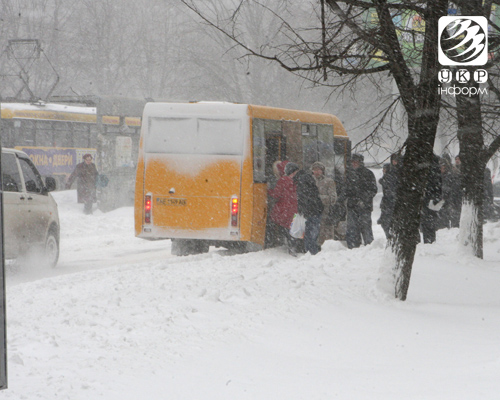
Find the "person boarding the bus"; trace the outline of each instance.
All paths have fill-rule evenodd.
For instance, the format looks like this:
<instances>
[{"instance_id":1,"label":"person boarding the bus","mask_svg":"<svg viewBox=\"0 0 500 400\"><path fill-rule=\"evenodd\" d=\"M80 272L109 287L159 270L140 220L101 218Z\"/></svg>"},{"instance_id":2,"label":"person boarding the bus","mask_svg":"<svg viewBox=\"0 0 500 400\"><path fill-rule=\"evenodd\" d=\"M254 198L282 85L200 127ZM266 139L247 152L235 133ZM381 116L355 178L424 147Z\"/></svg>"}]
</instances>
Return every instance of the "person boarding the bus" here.
<instances>
[{"instance_id":1,"label":"person boarding the bus","mask_svg":"<svg viewBox=\"0 0 500 400\"><path fill-rule=\"evenodd\" d=\"M306 220L304 239L304 248L305 252L309 252L313 255L317 254L320 250L318 243L318 239L320 231L320 225L321 217L324 207L320 197L318 188L312 174L300 169L298 165L294 163L288 163L285 168L285 174L292 178L297 188L297 193L298 213L302 215Z\"/></svg>"},{"instance_id":2,"label":"person boarding the bus","mask_svg":"<svg viewBox=\"0 0 500 400\"><path fill-rule=\"evenodd\" d=\"M274 201L270 214L271 223L268 230L271 232L271 236L276 236L270 238L270 245L277 245L285 243L291 253L294 249L294 240L289 233L290 227L294 216L297 212L297 200L296 187L291 177L285 175L285 168L289 161L282 161L275 165L280 176L274 188L268 189L268 194Z\"/></svg>"},{"instance_id":3,"label":"person boarding the bus","mask_svg":"<svg viewBox=\"0 0 500 400\"><path fill-rule=\"evenodd\" d=\"M325 241L325 240L334 238L334 227L329 216L330 209L335 205L337 198L336 185L333 179L325 176L325 172L326 168L324 164L318 161L312 164L311 169L317 186L319 191L320 198L323 204L324 208L321 218L320 227L320 231L318 241L320 247Z\"/></svg>"},{"instance_id":4,"label":"person boarding the bus","mask_svg":"<svg viewBox=\"0 0 500 400\"><path fill-rule=\"evenodd\" d=\"M95 201L96 203L96 184L98 173L96 166L92 161L92 155L87 153L83 157L83 162L77 164L73 172L68 179L66 185L66 189L70 189L74 181L77 180L77 199L78 203L84 203L84 214L92 214L92 206Z\"/></svg>"},{"instance_id":5,"label":"person boarding the bus","mask_svg":"<svg viewBox=\"0 0 500 400\"><path fill-rule=\"evenodd\" d=\"M362 238L365 245L369 244L374 240L372 226L371 214L373 210L373 199L377 192L377 185L374 173L364 166L364 157L360 154L353 154L351 158L351 167L347 169L346 179L347 217L347 223L346 242L349 249L360 247Z\"/></svg>"}]
</instances>

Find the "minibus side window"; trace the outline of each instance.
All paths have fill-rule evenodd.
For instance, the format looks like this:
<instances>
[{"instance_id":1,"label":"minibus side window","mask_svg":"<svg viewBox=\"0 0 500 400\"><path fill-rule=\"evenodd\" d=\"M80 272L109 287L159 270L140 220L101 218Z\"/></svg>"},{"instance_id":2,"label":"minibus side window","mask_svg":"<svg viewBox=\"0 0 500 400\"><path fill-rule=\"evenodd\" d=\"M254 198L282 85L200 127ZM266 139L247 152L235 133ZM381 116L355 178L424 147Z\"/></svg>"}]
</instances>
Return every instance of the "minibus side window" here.
<instances>
[{"instance_id":1,"label":"minibus side window","mask_svg":"<svg viewBox=\"0 0 500 400\"><path fill-rule=\"evenodd\" d=\"M326 168L325 175L332 177L334 176L335 162L334 144L333 131L333 125L323 125L318 125L318 140L319 160L324 164Z\"/></svg>"},{"instance_id":2,"label":"minibus side window","mask_svg":"<svg viewBox=\"0 0 500 400\"><path fill-rule=\"evenodd\" d=\"M350 152L350 141L346 139L342 139L336 138L334 142L335 160L335 169L339 171L340 173L345 174L345 167L346 157Z\"/></svg>"},{"instance_id":3,"label":"minibus side window","mask_svg":"<svg viewBox=\"0 0 500 400\"><path fill-rule=\"evenodd\" d=\"M253 140L253 175L255 183L265 183L266 181L265 171L266 167L266 144L264 126L264 120L254 119L252 124Z\"/></svg>"},{"instance_id":4,"label":"minibus side window","mask_svg":"<svg viewBox=\"0 0 500 400\"><path fill-rule=\"evenodd\" d=\"M302 143L303 159L304 169L308 170L314 162L319 161L319 154L318 137L317 126L312 124L302 124L301 133L302 131Z\"/></svg>"}]
</instances>

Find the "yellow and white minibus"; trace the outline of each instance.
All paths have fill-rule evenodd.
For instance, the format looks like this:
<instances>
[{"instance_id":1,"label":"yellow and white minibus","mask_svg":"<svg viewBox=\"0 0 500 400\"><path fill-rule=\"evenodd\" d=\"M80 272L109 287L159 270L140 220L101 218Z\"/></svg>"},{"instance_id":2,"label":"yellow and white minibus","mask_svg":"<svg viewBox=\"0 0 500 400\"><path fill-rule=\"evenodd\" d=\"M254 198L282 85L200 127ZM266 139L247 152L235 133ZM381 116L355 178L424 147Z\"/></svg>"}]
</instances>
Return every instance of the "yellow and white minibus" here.
<instances>
[{"instance_id":1,"label":"yellow and white minibus","mask_svg":"<svg viewBox=\"0 0 500 400\"><path fill-rule=\"evenodd\" d=\"M265 247L267 206L267 183L273 174L273 163L278 160L290 160L307 169L316 161L324 162L327 176L345 171L346 158L350 152L350 142L341 121L334 115L244 104L209 102L192 103L148 103L145 107L142 122L137 169L135 195L135 235L145 239L172 239L172 253L179 255L207 252L211 245L244 250L261 249Z\"/></svg>"}]
</instances>

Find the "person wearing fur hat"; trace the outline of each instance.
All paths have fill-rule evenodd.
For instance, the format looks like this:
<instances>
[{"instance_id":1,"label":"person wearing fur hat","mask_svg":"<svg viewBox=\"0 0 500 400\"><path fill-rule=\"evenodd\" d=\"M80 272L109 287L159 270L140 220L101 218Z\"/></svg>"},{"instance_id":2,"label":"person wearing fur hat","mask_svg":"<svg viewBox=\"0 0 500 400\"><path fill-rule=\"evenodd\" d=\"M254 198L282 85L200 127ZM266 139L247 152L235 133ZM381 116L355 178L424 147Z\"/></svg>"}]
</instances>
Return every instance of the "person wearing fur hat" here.
<instances>
[{"instance_id":1,"label":"person wearing fur hat","mask_svg":"<svg viewBox=\"0 0 500 400\"><path fill-rule=\"evenodd\" d=\"M68 179L65 188L70 189L74 181L77 180L77 199L78 203L84 203L84 214L92 214L92 206L95 201L96 203L96 184L98 173L96 166L92 161L92 154L85 154L83 157L83 162L77 164L73 172Z\"/></svg>"},{"instance_id":2,"label":"person wearing fur hat","mask_svg":"<svg viewBox=\"0 0 500 400\"><path fill-rule=\"evenodd\" d=\"M334 239L334 225L330 222L329 213L331 209L335 204L337 199L336 185L334 179L325 176L325 172L326 168L324 164L318 161L312 164L311 167L312 173L319 191L319 195L324 207L321 217L320 227L320 231L318 239L318 243L320 246L328 239Z\"/></svg>"},{"instance_id":3,"label":"person wearing fur hat","mask_svg":"<svg viewBox=\"0 0 500 400\"><path fill-rule=\"evenodd\" d=\"M347 169L346 176L347 221L347 228L346 237L347 247L350 249L358 247L362 244L362 239L366 246L373 241L373 236L371 214L373 210L373 199L377 192L377 185L374 173L364 166L364 157L360 154L353 154L351 157L351 167Z\"/></svg>"},{"instance_id":4,"label":"person wearing fur hat","mask_svg":"<svg viewBox=\"0 0 500 400\"><path fill-rule=\"evenodd\" d=\"M442 198L444 201L443 207L438 211L437 224L438 229L459 227L461 209L462 197L460 176L453 171L453 166L451 162L451 157L442 156L439 162L441 172L442 188Z\"/></svg>"},{"instance_id":5,"label":"person wearing fur hat","mask_svg":"<svg viewBox=\"0 0 500 400\"><path fill-rule=\"evenodd\" d=\"M285 168L285 174L292 178L297 188L297 197L298 213L305 217L306 221L304 240L304 248L305 252L310 252L313 256L321 250L318 244L318 238L320 231L320 225L321 217L324 207L319 195L319 191L313 176L302 169L296 163L289 163Z\"/></svg>"}]
</instances>

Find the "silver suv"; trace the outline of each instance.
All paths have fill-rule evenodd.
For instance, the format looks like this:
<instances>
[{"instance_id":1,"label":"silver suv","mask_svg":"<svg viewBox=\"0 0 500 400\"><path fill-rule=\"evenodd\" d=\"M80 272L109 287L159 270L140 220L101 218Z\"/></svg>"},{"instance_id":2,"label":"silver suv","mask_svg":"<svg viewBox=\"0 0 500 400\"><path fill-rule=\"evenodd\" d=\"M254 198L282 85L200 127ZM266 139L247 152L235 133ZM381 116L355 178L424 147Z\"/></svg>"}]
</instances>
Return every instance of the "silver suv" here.
<instances>
[{"instance_id":1,"label":"silver suv","mask_svg":"<svg viewBox=\"0 0 500 400\"><path fill-rule=\"evenodd\" d=\"M59 236L60 228L57 204L49 192L56 189L55 179L50 177L46 178L44 183L40 174L25 152L12 149L2 149L1 163L3 198L4 232L4 250L6 259L21 259L33 254L37 259L51 266L55 266L59 257Z\"/></svg>"}]
</instances>

